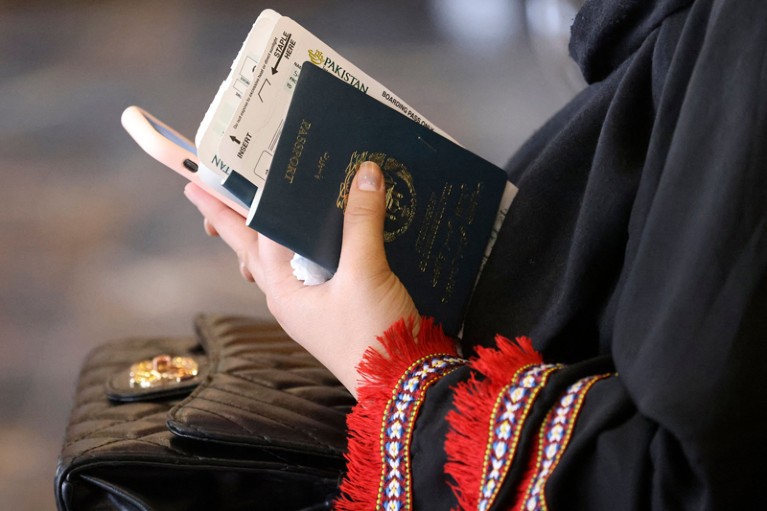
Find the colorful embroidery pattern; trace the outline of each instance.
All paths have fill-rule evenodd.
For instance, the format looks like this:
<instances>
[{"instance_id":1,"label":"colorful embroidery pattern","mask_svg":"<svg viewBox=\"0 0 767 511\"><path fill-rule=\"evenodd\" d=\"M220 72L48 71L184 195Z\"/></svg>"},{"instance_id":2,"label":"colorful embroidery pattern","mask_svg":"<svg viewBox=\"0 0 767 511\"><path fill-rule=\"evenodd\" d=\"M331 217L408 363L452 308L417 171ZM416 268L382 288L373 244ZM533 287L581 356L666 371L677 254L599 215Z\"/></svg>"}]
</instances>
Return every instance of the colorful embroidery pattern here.
<instances>
[{"instance_id":1,"label":"colorful embroidery pattern","mask_svg":"<svg viewBox=\"0 0 767 511\"><path fill-rule=\"evenodd\" d=\"M411 482L409 449L413 426L427 389L442 377L464 364L466 360L451 355L437 354L419 359L407 370L397 384L385 409L381 431L381 451L383 466L377 501L376 509L390 511L403 511L411 509Z\"/></svg>"},{"instance_id":2,"label":"colorful embroidery pattern","mask_svg":"<svg viewBox=\"0 0 767 511\"><path fill-rule=\"evenodd\" d=\"M535 468L535 475L525 493L524 504L522 508L525 511L543 511L547 510L544 492L545 485L560 459L568 444L574 428L575 423L586 395L591 388L596 382L612 375L604 374L582 379L571 385L561 397L556 407L549 412L545 420L539 436L537 460Z\"/></svg>"},{"instance_id":3,"label":"colorful embroidery pattern","mask_svg":"<svg viewBox=\"0 0 767 511\"><path fill-rule=\"evenodd\" d=\"M562 366L545 364L524 367L519 370L509 384L498 395L490 421L490 427L477 509L483 511L488 510L494 501L508 471L515 453L521 430L532 405L541 389L545 384L550 374Z\"/></svg>"}]
</instances>

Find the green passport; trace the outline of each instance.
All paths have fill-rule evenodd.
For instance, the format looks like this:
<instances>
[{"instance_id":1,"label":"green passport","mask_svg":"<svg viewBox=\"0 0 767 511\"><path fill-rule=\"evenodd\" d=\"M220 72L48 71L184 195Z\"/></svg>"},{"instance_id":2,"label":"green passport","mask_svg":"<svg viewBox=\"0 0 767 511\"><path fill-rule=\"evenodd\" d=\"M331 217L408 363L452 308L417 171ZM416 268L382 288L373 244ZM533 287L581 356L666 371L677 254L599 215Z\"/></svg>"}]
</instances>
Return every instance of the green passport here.
<instances>
[{"instance_id":1,"label":"green passport","mask_svg":"<svg viewBox=\"0 0 767 511\"><path fill-rule=\"evenodd\" d=\"M497 214L507 178L504 171L462 147L410 119L308 62L303 65L258 206L249 219L249 226L331 271L337 268L340 253L344 210L350 185L359 164L367 160L375 161L383 170L387 189L386 196L385 247L390 267L409 291L421 314L434 317L451 336L459 332Z\"/></svg>"}]
</instances>

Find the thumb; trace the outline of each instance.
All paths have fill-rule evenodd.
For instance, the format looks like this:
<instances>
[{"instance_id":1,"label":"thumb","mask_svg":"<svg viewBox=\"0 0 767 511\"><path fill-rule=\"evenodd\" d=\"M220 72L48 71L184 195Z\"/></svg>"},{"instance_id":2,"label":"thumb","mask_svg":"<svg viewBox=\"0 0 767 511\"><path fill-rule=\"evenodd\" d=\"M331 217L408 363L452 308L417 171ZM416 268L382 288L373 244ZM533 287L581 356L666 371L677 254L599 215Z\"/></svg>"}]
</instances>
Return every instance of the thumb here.
<instances>
[{"instance_id":1,"label":"thumb","mask_svg":"<svg viewBox=\"0 0 767 511\"><path fill-rule=\"evenodd\" d=\"M339 264L339 270L372 272L385 271L389 269L384 250L385 193L383 173L378 165L367 160L361 164L350 187L344 218L341 254Z\"/></svg>"}]
</instances>

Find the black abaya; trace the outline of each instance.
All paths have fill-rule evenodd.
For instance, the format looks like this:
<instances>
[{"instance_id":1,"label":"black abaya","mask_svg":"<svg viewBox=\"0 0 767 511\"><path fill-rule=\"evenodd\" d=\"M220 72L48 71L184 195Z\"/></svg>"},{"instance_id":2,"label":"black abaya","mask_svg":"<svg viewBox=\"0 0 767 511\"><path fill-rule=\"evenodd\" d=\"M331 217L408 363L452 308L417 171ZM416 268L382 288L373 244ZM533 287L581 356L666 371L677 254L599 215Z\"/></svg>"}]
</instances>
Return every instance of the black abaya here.
<instances>
[{"instance_id":1,"label":"black abaya","mask_svg":"<svg viewBox=\"0 0 767 511\"><path fill-rule=\"evenodd\" d=\"M767 355L767 4L762 0L587 0L572 26L571 52L590 85L536 133L509 163L509 177L520 188L475 292L461 342L465 356L473 355L494 344L494 335L528 336L545 361L567 365L547 379L520 430L519 448L492 509L512 509L546 417L570 385L591 375L611 375L592 383L578 411L570 440L544 488L548 509L663 509L686 510L759 509L763 461L767 456L763 435L767 389L760 368ZM469 364L447 374L429 388L419 414L411 444L413 509L449 509L456 504L449 477L444 475L450 411L457 407L456 384L478 376Z\"/></svg>"}]
</instances>

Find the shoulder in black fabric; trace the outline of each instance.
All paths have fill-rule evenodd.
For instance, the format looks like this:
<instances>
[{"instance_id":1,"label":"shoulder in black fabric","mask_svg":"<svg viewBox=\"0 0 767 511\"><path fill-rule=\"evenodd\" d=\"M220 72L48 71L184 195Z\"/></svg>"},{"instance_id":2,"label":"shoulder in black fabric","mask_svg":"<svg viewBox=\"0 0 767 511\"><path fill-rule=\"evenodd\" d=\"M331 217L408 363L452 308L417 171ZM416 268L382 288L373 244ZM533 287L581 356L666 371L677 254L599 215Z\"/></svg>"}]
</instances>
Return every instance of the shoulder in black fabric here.
<instances>
[{"instance_id":1,"label":"shoulder in black fabric","mask_svg":"<svg viewBox=\"0 0 767 511\"><path fill-rule=\"evenodd\" d=\"M590 83L603 79L623 62L642 45L648 35L673 13L690 5L694 0L587 0L574 20L570 45L570 53L580 67L585 79Z\"/></svg>"},{"instance_id":2,"label":"shoulder in black fabric","mask_svg":"<svg viewBox=\"0 0 767 511\"><path fill-rule=\"evenodd\" d=\"M649 32L627 29L627 40L643 35L632 54L622 54L623 62L603 80L590 85L559 112L521 148L509 164L509 175L520 189L477 286L466 321L464 350L471 354L471 343L489 344L496 332L509 337L528 334L545 356L567 364L609 353L613 313L609 306L622 270L632 212L640 183L648 178L645 174L647 159L652 157L658 110L669 67L685 24L686 11L676 11ZM608 12L608 5L590 1L575 23L583 25L594 11L604 18L627 20L628 12L633 13L641 27L679 4L663 3L654 10L619 2ZM607 36L595 27L576 44ZM663 118L671 126L674 118Z\"/></svg>"}]
</instances>

